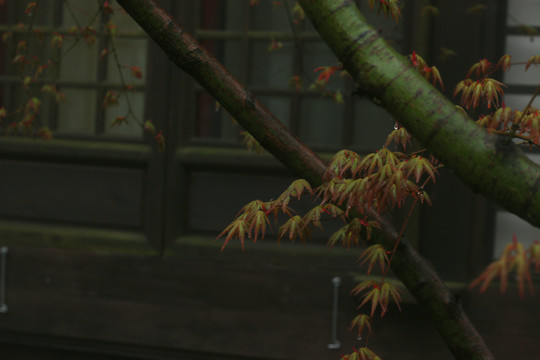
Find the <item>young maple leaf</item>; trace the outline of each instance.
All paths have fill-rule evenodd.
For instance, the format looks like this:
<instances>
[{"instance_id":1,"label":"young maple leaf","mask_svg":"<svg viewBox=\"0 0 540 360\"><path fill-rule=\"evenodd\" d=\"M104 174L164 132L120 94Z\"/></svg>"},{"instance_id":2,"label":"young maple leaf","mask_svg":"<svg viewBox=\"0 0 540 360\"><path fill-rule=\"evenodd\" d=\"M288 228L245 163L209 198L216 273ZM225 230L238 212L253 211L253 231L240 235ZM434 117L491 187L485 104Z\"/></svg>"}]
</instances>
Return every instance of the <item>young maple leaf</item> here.
<instances>
[{"instance_id":1,"label":"young maple leaf","mask_svg":"<svg viewBox=\"0 0 540 360\"><path fill-rule=\"evenodd\" d=\"M123 124L127 124L128 122L128 121L126 116L118 115L120 116L116 116L114 120L112 122L110 126L111 127L119 126L119 125Z\"/></svg>"},{"instance_id":2,"label":"young maple leaf","mask_svg":"<svg viewBox=\"0 0 540 360\"><path fill-rule=\"evenodd\" d=\"M393 131L389 134L385 143L384 146L387 147L393 142L397 144L401 144L404 150L409 143L410 145L411 136L404 127L400 126L396 123L396 124Z\"/></svg>"},{"instance_id":3,"label":"young maple leaf","mask_svg":"<svg viewBox=\"0 0 540 360\"><path fill-rule=\"evenodd\" d=\"M303 220L306 226L310 224L314 227L318 228L322 230L321 217L323 214L327 214L333 218L344 215L344 211L337 206L329 203L325 204L322 204L315 207L308 212L303 218Z\"/></svg>"},{"instance_id":4,"label":"young maple leaf","mask_svg":"<svg viewBox=\"0 0 540 360\"><path fill-rule=\"evenodd\" d=\"M540 63L540 55L534 55L528 60L525 67L525 71L528 70L529 67L534 64L535 65L539 65Z\"/></svg>"},{"instance_id":5,"label":"young maple leaf","mask_svg":"<svg viewBox=\"0 0 540 360\"><path fill-rule=\"evenodd\" d=\"M362 338L365 330L367 330L368 334L371 334L372 331L371 326L371 317L367 315L363 314L358 314L352 321L349 327L349 331L352 331L353 328L356 327L358 328L358 338Z\"/></svg>"},{"instance_id":6,"label":"young maple leaf","mask_svg":"<svg viewBox=\"0 0 540 360\"><path fill-rule=\"evenodd\" d=\"M302 242L305 242L306 238L310 237L310 230L305 224L303 220L300 216L296 215L291 217L287 222L280 227L278 237L278 243L282 237L288 235L289 240L294 241L298 236Z\"/></svg>"},{"instance_id":7,"label":"young maple leaf","mask_svg":"<svg viewBox=\"0 0 540 360\"><path fill-rule=\"evenodd\" d=\"M377 0L378 6L378 14L382 11L384 14L386 16L390 14L394 20L398 23L401 16L401 12L399 4L399 0ZM370 9L372 9L375 3L375 0L370 0Z\"/></svg>"},{"instance_id":8,"label":"young maple leaf","mask_svg":"<svg viewBox=\"0 0 540 360\"><path fill-rule=\"evenodd\" d=\"M369 265L368 267L367 274L369 275L376 263L379 263L382 273L389 261L386 251L383 246L379 244L376 244L369 247L363 251L358 260L363 260L359 266L361 266L365 263L369 261Z\"/></svg>"},{"instance_id":9,"label":"young maple leaf","mask_svg":"<svg viewBox=\"0 0 540 360\"><path fill-rule=\"evenodd\" d=\"M530 263L534 263L535 269L536 272L540 272L540 242L536 239L528 250L529 255L530 253L529 260Z\"/></svg>"},{"instance_id":10,"label":"young maple leaf","mask_svg":"<svg viewBox=\"0 0 540 360\"><path fill-rule=\"evenodd\" d=\"M354 177L356 171L352 168L357 168L360 160L360 156L356 152L349 150L340 150L335 154L331 160L329 165L326 171L325 177L329 177L329 175L333 174L341 177L344 176L345 172L350 169Z\"/></svg>"},{"instance_id":11,"label":"young maple leaf","mask_svg":"<svg viewBox=\"0 0 540 360\"><path fill-rule=\"evenodd\" d=\"M506 291L507 283L507 276L508 272L506 260L504 259L500 259L493 262L485 269L483 273L470 283L469 289L475 288L478 284L482 283L479 291L482 293L486 290L493 279L497 276L499 276L501 281L500 290L502 294Z\"/></svg>"},{"instance_id":12,"label":"young maple leaf","mask_svg":"<svg viewBox=\"0 0 540 360\"><path fill-rule=\"evenodd\" d=\"M535 294L534 293L534 288L529 268L529 262L527 258L526 252L522 244L518 242L514 234L514 245L515 257L512 258L511 262L511 266L516 269L516 278L518 282L518 288L520 297L525 297L525 283L528 284L531 295Z\"/></svg>"},{"instance_id":13,"label":"young maple leaf","mask_svg":"<svg viewBox=\"0 0 540 360\"><path fill-rule=\"evenodd\" d=\"M351 235L347 232L348 226L349 225L345 225L331 235L327 243L328 246L331 247L340 242L344 244L348 243L348 239L346 238L350 236Z\"/></svg>"},{"instance_id":14,"label":"young maple leaf","mask_svg":"<svg viewBox=\"0 0 540 360\"><path fill-rule=\"evenodd\" d=\"M346 225L341 228L332 235L328 241L328 245L331 246L335 245L336 243L340 243L348 248L353 244L358 245L362 236L362 233L364 233L367 240L370 238L373 228L378 228L381 226L375 221L368 221L365 219L354 218Z\"/></svg>"},{"instance_id":15,"label":"young maple leaf","mask_svg":"<svg viewBox=\"0 0 540 360\"><path fill-rule=\"evenodd\" d=\"M268 46L267 51L270 52L282 49L283 47L283 46L282 42L278 41L277 41L273 38L272 37L270 45Z\"/></svg>"},{"instance_id":16,"label":"young maple leaf","mask_svg":"<svg viewBox=\"0 0 540 360\"><path fill-rule=\"evenodd\" d=\"M107 92L105 95L102 105L104 107L111 105L117 105L118 103L118 99L119 95L117 92L113 91L107 91Z\"/></svg>"},{"instance_id":17,"label":"young maple leaf","mask_svg":"<svg viewBox=\"0 0 540 360\"><path fill-rule=\"evenodd\" d=\"M363 158L358 167L363 170L367 175L370 175L377 171L385 165L389 165L394 167L397 166L400 161L395 153L386 148L382 148L374 153L369 154Z\"/></svg>"},{"instance_id":18,"label":"young maple leaf","mask_svg":"<svg viewBox=\"0 0 540 360\"><path fill-rule=\"evenodd\" d=\"M337 71L335 70L340 70L343 68L340 66L327 66L323 67L319 67L314 70L314 72L318 72L321 71L316 81L322 83L320 84L325 84L329 81L331 76Z\"/></svg>"},{"instance_id":19,"label":"young maple leaf","mask_svg":"<svg viewBox=\"0 0 540 360\"><path fill-rule=\"evenodd\" d=\"M381 358L370 349L366 347L363 347L359 349L360 359L363 360L382 360Z\"/></svg>"},{"instance_id":20,"label":"young maple leaf","mask_svg":"<svg viewBox=\"0 0 540 360\"><path fill-rule=\"evenodd\" d=\"M270 225L270 223L265 212L259 209L254 215L251 220L251 224L248 231L249 237L252 237L254 242L256 242L258 237L259 233L261 233L261 238L264 238L266 229L266 225Z\"/></svg>"},{"instance_id":21,"label":"young maple leaf","mask_svg":"<svg viewBox=\"0 0 540 360\"><path fill-rule=\"evenodd\" d=\"M371 180L368 176L364 178L356 179L344 179L335 194L331 201L335 202L339 206L345 203L347 206L347 210L346 215L348 215L348 210L351 208L358 209L362 209L370 203L367 199L367 192L370 187Z\"/></svg>"},{"instance_id":22,"label":"young maple leaf","mask_svg":"<svg viewBox=\"0 0 540 360\"><path fill-rule=\"evenodd\" d=\"M525 294L525 282L529 285L530 292L533 294L534 290L529 268L530 262L527 258L526 252L522 244L518 242L514 233L512 242L506 246L500 258L491 263L484 271L483 273L470 283L469 288L473 288L482 283L479 291L484 292L488 287L493 279L498 276L501 282L500 287L501 294L505 292L508 284L508 275L512 269L516 269L516 277L518 284L519 294L522 298Z\"/></svg>"},{"instance_id":23,"label":"young maple leaf","mask_svg":"<svg viewBox=\"0 0 540 360\"><path fill-rule=\"evenodd\" d=\"M144 121L143 128L144 130L152 135L155 135L155 127L151 119Z\"/></svg>"},{"instance_id":24,"label":"young maple leaf","mask_svg":"<svg viewBox=\"0 0 540 360\"><path fill-rule=\"evenodd\" d=\"M414 176L415 182L418 183L423 175L427 174L428 178L429 178L434 182L436 181L435 176L437 172L436 168L433 165L427 158L420 156L413 156L406 162L407 166L406 165L407 170L406 175L407 177Z\"/></svg>"},{"instance_id":25,"label":"young maple leaf","mask_svg":"<svg viewBox=\"0 0 540 360\"><path fill-rule=\"evenodd\" d=\"M313 195L313 191L307 180L302 179L298 179L294 181L293 181L286 191L289 195L290 196L295 197L299 200L304 192L304 191L308 191L311 195Z\"/></svg>"},{"instance_id":26,"label":"young maple leaf","mask_svg":"<svg viewBox=\"0 0 540 360\"><path fill-rule=\"evenodd\" d=\"M141 79L143 76L143 75L142 71L140 67L132 66L129 68L131 72L131 75L137 78L137 79Z\"/></svg>"},{"instance_id":27,"label":"young maple leaf","mask_svg":"<svg viewBox=\"0 0 540 360\"><path fill-rule=\"evenodd\" d=\"M496 65L497 68L501 68L503 71L507 71L511 66L511 56L507 54L504 54L499 60Z\"/></svg>"},{"instance_id":28,"label":"young maple leaf","mask_svg":"<svg viewBox=\"0 0 540 360\"><path fill-rule=\"evenodd\" d=\"M495 111L495 113L493 113L492 118L493 123L491 127L495 129L500 127L502 123L502 128L505 129L508 127L512 120L514 116L513 117L513 112L511 108L504 105L504 103L503 102L503 106Z\"/></svg>"},{"instance_id":29,"label":"young maple leaf","mask_svg":"<svg viewBox=\"0 0 540 360\"><path fill-rule=\"evenodd\" d=\"M394 285L384 281L380 282L366 280L362 282L353 289L352 294L357 295L365 291L368 291L362 295L363 299L358 308L369 302L371 303L371 313L370 315L372 318L378 306L381 310L381 317L384 316L387 311L390 300L394 301L401 311L400 304L401 298L397 289Z\"/></svg>"},{"instance_id":30,"label":"young maple leaf","mask_svg":"<svg viewBox=\"0 0 540 360\"><path fill-rule=\"evenodd\" d=\"M472 74L476 74L476 76L480 78L490 73L491 73L494 68L494 65L484 58L480 60L476 63L472 65L472 66L469 70L465 78L469 78Z\"/></svg>"},{"instance_id":31,"label":"young maple leaf","mask_svg":"<svg viewBox=\"0 0 540 360\"><path fill-rule=\"evenodd\" d=\"M155 136L157 147L159 152L163 152L165 149L165 138L161 130L159 133Z\"/></svg>"},{"instance_id":32,"label":"young maple leaf","mask_svg":"<svg viewBox=\"0 0 540 360\"><path fill-rule=\"evenodd\" d=\"M481 85L484 93L483 96L484 99L487 103L487 109L491 108L492 102L499 106L499 101L498 97L504 95L504 92L501 87L502 86L507 87L502 83L490 78L486 78L482 80Z\"/></svg>"},{"instance_id":33,"label":"young maple leaf","mask_svg":"<svg viewBox=\"0 0 540 360\"><path fill-rule=\"evenodd\" d=\"M244 251L246 233L248 230L248 226L246 220L243 218L238 218L225 228L219 235L217 239L221 237L226 234L227 234L223 245L220 251L223 251L225 247L229 242L233 238L239 238L241 242L242 251Z\"/></svg>"}]
</instances>

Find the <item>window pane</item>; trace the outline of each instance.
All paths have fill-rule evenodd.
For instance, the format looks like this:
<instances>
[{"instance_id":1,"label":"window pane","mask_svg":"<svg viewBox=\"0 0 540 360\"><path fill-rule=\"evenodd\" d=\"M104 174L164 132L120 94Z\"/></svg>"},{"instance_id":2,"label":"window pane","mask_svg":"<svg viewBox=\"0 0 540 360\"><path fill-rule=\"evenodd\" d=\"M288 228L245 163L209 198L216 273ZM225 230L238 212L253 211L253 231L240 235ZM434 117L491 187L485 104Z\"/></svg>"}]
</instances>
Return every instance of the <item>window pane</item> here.
<instances>
[{"instance_id":1,"label":"window pane","mask_svg":"<svg viewBox=\"0 0 540 360\"><path fill-rule=\"evenodd\" d=\"M344 107L329 99L310 98L306 98L302 100L301 110L300 133L300 138L307 143L318 145L322 145L335 146L342 143L343 115Z\"/></svg>"},{"instance_id":2,"label":"window pane","mask_svg":"<svg viewBox=\"0 0 540 360\"><path fill-rule=\"evenodd\" d=\"M210 0L202 0L200 3L200 28L204 30L241 30L243 26L244 12L247 3L244 1Z\"/></svg>"},{"instance_id":3,"label":"window pane","mask_svg":"<svg viewBox=\"0 0 540 360\"><path fill-rule=\"evenodd\" d=\"M128 103L125 95L118 98L118 105L106 107L105 116L105 130L104 132L106 136L126 137L135 138L142 138L143 134L142 125L136 121L144 122L144 93L129 94L129 98L133 115L127 117L127 123L123 123L119 125L111 126L117 116L126 116L129 111Z\"/></svg>"},{"instance_id":4,"label":"window pane","mask_svg":"<svg viewBox=\"0 0 540 360\"><path fill-rule=\"evenodd\" d=\"M530 95L506 94L504 98L505 104L506 105L513 109L520 110L520 111L524 110L527 105L532 97L532 94ZM536 97L532 104L533 107L540 108L540 98Z\"/></svg>"},{"instance_id":5,"label":"window pane","mask_svg":"<svg viewBox=\"0 0 540 360\"><path fill-rule=\"evenodd\" d=\"M289 80L293 74L294 44L290 42L284 42L281 49L273 51L268 51L268 47L272 42L267 41L263 42L255 42L252 47L251 82L252 86L258 87L263 86L275 88L288 88L289 84Z\"/></svg>"},{"instance_id":6,"label":"window pane","mask_svg":"<svg viewBox=\"0 0 540 360\"><path fill-rule=\"evenodd\" d=\"M281 5L276 5L277 2L269 1L260 1L258 5L251 7L252 12L251 25L251 29L256 30L267 31L269 30L290 32L291 26L287 13L286 2L281 2Z\"/></svg>"},{"instance_id":7,"label":"window pane","mask_svg":"<svg viewBox=\"0 0 540 360\"><path fill-rule=\"evenodd\" d=\"M383 108L366 99L357 99L355 103L353 142L355 148L361 149L363 151L372 151L379 148L384 145L388 135L393 129L395 122L387 111Z\"/></svg>"},{"instance_id":8,"label":"window pane","mask_svg":"<svg viewBox=\"0 0 540 360\"><path fill-rule=\"evenodd\" d=\"M287 97L265 96L257 96L257 97L265 107L266 107L283 123L287 126L290 126L290 99Z\"/></svg>"},{"instance_id":9,"label":"window pane","mask_svg":"<svg viewBox=\"0 0 540 360\"><path fill-rule=\"evenodd\" d=\"M524 24L535 26L540 26L540 1L536 0L508 0L508 14L507 21L508 25L513 26Z\"/></svg>"},{"instance_id":10,"label":"window pane","mask_svg":"<svg viewBox=\"0 0 540 360\"><path fill-rule=\"evenodd\" d=\"M83 27L87 26L89 22L99 10L99 5L98 1L86 1L81 0L77 1L63 1L64 5L62 11L62 26L66 29L72 26ZM92 26L96 27L95 24ZM40 5L41 8L41 2Z\"/></svg>"},{"instance_id":11,"label":"window pane","mask_svg":"<svg viewBox=\"0 0 540 360\"><path fill-rule=\"evenodd\" d=\"M66 95L66 101L59 106L58 122L56 130L58 134L67 135L95 135L96 99L96 91L68 88L62 90Z\"/></svg>"},{"instance_id":12,"label":"window pane","mask_svg":"<svg viewBox=\"0 0 540 360\"><path fill-rule=\"evenodd\" d=\"M98 58L98 50L97 45L89 46L79 43L70 50L62 59L59 68L59 79L63 81L95 82L97 80ZM64 49L72 46L75 40L67 38L64 41Z\"/></svg>"},{"instance_id":13,"label":"window pane","mask_svg":"<svg viewBox=\"0 0 540 360\"><path fill-rule=\"evenodd\" d=\"M15 65L11 65L12 54L4 54L8 57L0 67L0 81L6 84L3 89L1 106L9 107L8 111L24 105L30 95L38 97L43 104L34 124L36 129L42 126L50 126L56 136L96 136L105 123L109 124L116 115L124 115L128 112L124 101L126 94L122 94L123 85L121 81L118 67L111 53L104 59L101 54L106 45L107 38L103 30L103 21L109 21L99 14L99 1L73 0L42 2L35 9L35 19L24 14L27 2L5 2L11 7L7 13L15 15L8 26L20 23L29 26L31 21L34 29L40 31L42 38L40 42L34 32L16 31L5 47L15 54L15 47L19 41L27 41L28 51L21 47L24 56L35 55L39 58L35 66L47 64L41 74L31 65L26 65L22 72ZM137 85L139 90L144 84L144 80L132 75L132 67L140 68L144 76L146 69L147 43L146 36L134 21L120 11L109 17L119 28L114 41L115 46L126 85ZM116 107L103 109L98 94L105 94L103 87L111 83L119 95L120 104ZM119 137L142 138L140 126L130 128L131 124L120 128L104 129L104 134ZM144 104L144 93L140 91L133 98L133 112L143 122ZM18 96L21 92L20 78L6 75L34 76L40 74L30 85L27 96ZM52 100L55 95L54 88L66 95L65 101L56 103ZM42 85L54 86L48 95L41 90ZM90 26L94 29L81 38L80 31ZM61 36L62 40L52 44L53 37ZM105 120L99 117L104 113L108 116ZM135 36L143 33L144 39Z\"/></svg>"},{"instance_id":14,"label":"window pane","mask_svg":"<svg viewBox=\"0 0 540 360\"><path fill-rule=\"evenodd\" d=\"M127 84L139 85L145 82L144 72L146 68L146 51L147 39L115 39L114 43L118 56L124 80ZM113 55L109 55L107 58L107 78L111 83L120 84L121 80L118 67ZM143 76L139 79L131 74L131 67L139 67L143 72Z\"/></svg>"},{"instance_id":15,"label":"window pane","mask_svg":"<svg viewBox=\"0 0 540 360\"><path fill-rule=\"evenodd\" d=\"M220 139L225 140L235 141L238 139L239 127L236 122L229 115L224 109L217 105L216 101L206 93L200 92L197 96L196 102L197 116L196 115L197 120L195 132L196 137Z\"/></svg>"},{"instance_id":16,"label":"window pane","mask_svg":"<svg viewBox=\"0 0 540 360\"><path fill-rule=\"evenodd\" d=\"M512 56L512 60L516 62L526 62L531 57L535 55L540 55L540 36L535 36L532 41L530 36L507 36L506 41L506 53ZM504 77L504 81L509 84L532 85L537 85L540 80L540 66L536 65L531 65L526 72L524 65L515 65L506 72Z\"/></svg>"}]
</instances>

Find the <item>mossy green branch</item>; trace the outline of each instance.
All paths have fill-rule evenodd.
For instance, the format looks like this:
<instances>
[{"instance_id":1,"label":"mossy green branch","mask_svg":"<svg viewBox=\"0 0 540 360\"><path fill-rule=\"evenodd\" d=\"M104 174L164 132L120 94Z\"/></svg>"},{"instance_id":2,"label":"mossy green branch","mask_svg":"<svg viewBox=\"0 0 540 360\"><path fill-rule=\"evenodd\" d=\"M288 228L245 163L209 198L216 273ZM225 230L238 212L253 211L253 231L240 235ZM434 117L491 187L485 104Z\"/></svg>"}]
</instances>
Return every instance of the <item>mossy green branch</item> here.
<instances>
[{"instance_id":1,"label":"mossy green branch","mask_svg":"<svg viewBox=\"0 0 540 360\"><path fill-rule=\"evenodd\" d=\"M301 4L315 27L354 79L364 94L376 99L419 141L475 191L479 192L496 201L507 209L536 226L540 226L540 168L530 160L508 140L497 135L491 135L477 125L421 76L408 60L392 48L366 21L352 0L301 0Z\"/></svg>"},{"instance_id":2,"label":"mossy green branch","mask_svg":"<svg viewBox=\"0 0 540 360\"><path fill-rule=\"evenodd\" d=\"M405 241L401 241L397 248L391 264L391 268L427 313L455 358L459 360L494 360L493 356L480 336L468 318L459 300L452 291L447 288L430 264L426 261ZM393 247L398 238L394 228L382 218L378 219L383 231L373 233L373 240L388 249ZM377 213L372 215L377 218Z\"/></svg>"}]
</instances>

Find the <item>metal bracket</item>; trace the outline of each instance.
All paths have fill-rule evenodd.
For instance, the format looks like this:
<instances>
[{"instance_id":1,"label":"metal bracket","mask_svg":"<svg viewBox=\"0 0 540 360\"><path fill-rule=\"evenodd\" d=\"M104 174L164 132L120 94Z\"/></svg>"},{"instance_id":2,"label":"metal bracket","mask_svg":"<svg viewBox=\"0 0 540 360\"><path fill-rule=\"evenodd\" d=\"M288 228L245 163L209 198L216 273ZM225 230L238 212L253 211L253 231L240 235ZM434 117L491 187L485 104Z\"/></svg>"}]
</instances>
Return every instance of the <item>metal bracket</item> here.
<instances>
[{"instance_id":1,"label":"metal bracket","mask_svg":"<svg viewBox=\"0 0 540 360\"><path fill-rule=\"evenodd\" d=\"M333 297L332 320L332 327L331 331L332 337L332 342L327 345L327 349L338 349L341 347L341 343L337 338L337 327L338 307L338 303L339 287L341 283L341 278L337 276L332 278L333 290Z\"/></svg>"},{"instance_id":2,"label":"metal bracket","mask_svg":"<svg viewBox=\"0 0 540 360\"><path fill-rule=\"evenodd\" d=\"M7 259L8 247L0 247L0 268L1 266L0 273L0 313L7 313L8 309L6 302L6 279Z\"/></svg>"}]
</instances>

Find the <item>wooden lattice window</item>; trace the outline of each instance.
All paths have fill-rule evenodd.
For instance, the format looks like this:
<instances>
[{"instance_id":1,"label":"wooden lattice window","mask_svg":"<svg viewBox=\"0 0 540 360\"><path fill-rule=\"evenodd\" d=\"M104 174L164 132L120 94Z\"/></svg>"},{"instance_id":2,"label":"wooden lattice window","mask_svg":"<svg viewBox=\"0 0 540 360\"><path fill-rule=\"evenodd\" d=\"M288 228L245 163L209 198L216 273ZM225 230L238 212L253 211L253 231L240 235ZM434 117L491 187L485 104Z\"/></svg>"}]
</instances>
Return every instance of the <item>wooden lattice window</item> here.
<instances>
[{"instance_id":1,"label":"wooden lattice window","mask_svg":"<svg viewBox=\"0 0 540 360\"><path fill-rule=\"evenodd\" d=\"M251 6L249 1L201 0L196 9L196 38L207 48L283 122L306 143L320 150L333 150L337 148L350 147L363 151L380 147L394 123L384 109L372 103L370 99L351 96L354 90L353 82L346 77L335 76L325 89L333 92L340 90L346 101L340 105L329 96L321 96L321 92L310 88L317 78L314 69L321 66L338 65L338 61L306 18L296 23L291 1L260 1L257 6ZM190 141L195 142L213 141L222 144L239 144L238 128L225 112L216 108L215 103L201 88L195 87L195 98L196 108ZM360 8L391 42L400 48L403 38L404 26L402 21L399 25L369 10L366 2L357 2ZM299 90L290 84L293 76L299 76L303 85ZM279 50L268 50L274 42L279 43Z\"/></svg>"},{"instance_id":2,"label":"wooden lattice window","mask_svg":"<svg viewBox=\"0 0 540 360\"><path fill-rule=\"evenodd\" d=\"M103 57L102 50L106 48L111 49L112 43L105 35L104 27L111 18L99 12L100 1L71 0L67 1L40 1L30 17L25 17L26 1L8 1L3 3L0 18L0 32L4 35L0 48L0 104L9 111L21 106L29 97L38 96L43 103L37 121L42 126L48 126L57 137L103 139L142 140L142 127L133 120L119 127L110 126L115 117L127 114L126 96L119 97L117 106L102 107L104 96L109 91L121 93L124 86L121 81L115 57L111 53ZM147 60L147 36L131 18L119 10L112 18L118 30L113 40L118 56L126 82L134 88L130 95L133 114L140 120L144 119L145 80L129 76L129 65L140 67L144 72ZM50 59L53 63L39 80L31 83L26 90L21 86L22 77L30 75L13 61L17 54L17 47L20 41L25 41L28 47L27 56L37 56L37 61L44 64ZM42 94L43 84L53 85L67 97L60 105ZM94 36L84 39L79 38L80 30L91 27L90 31ZM52 45L54 36L64 36L62 48Z\"/></svg>"}]
</instances>

